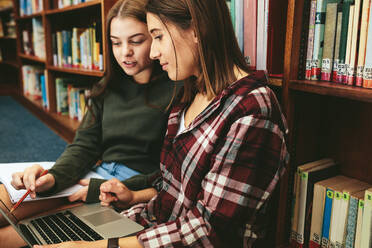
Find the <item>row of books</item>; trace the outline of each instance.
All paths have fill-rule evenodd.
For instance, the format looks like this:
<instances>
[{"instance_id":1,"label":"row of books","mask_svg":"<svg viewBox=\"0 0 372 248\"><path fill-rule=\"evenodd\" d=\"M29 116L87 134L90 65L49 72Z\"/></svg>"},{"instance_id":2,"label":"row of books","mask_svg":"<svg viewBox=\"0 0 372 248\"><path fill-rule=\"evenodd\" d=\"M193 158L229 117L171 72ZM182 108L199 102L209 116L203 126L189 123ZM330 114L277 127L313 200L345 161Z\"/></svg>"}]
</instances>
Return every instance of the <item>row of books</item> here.
<instances>
[{"instance_id":1,"label":"row of books","mask_svg":"<svg viewBox=\"0 0 372 248\"><path fill-rule=\"evenodd\" d=\"M328 158L327 158L304 164L298 167L294 182L292 205L291 228L291 236L290 241L291 247L312 247L310 248L322 247L326 248L333 247L352 247L369 248L372 244L371 228L372 218L372 185L355 179L339 175L339 167L335 161Z\"/></svg>"},{"instance_id":2,"label":"row of books","mask_svg":"<svg viewBox=\"0 0 372 248\"><path fill-rule=\"evenodd\" d=\"M96 70L103 70L103 60L102 37L101 26L99 22L94 24L90 27L84 28L73 27L72 30L63 30L52 34L53 63L55 66L64 67L69 67Z\"/></svg>"},{"instance_id":3,"label":"row of books","mask_svg":"<svg viewBox=\"0 0 372 248\"><path fill-rule=\"evenodd\" d=\"M27 55L31 55L36 56L44 60L46 56L45 51L45 36L41 18L32 18L32 20L31 25L25 25L25 29L22 30L22 40L23 52Z\"/></svg>"},{"instance_id":4,"label":"row of books","mask_svg":"<svg viewBox=\"0 0 372 248\"><path fill-rule=\"evenodd\" d=\"M15 26L16 24L14 18L14 14L12 13L6 18L0 18L0 37L5 37L3 36L15 38L16 36L16 30Z\"/></svg>"},{"instance_id":5,"label":"row of books","mask_svg":"<svg viewBox=\"0 0 372 248\"><path fill-rule=\"evenodd\" d=\"M86 86L82 85L75 80L70 79L66 78L56 78L56 105L57 113L61 115L68 115L72 119L81 121L87 109L86 106L86 99L89 94L89 90Z\"/></svg>"},{"instance_id":6,"label":"row of books","mask_svg":"<svg viewBox=\"0 0 372 248\"><path fill-rule=\"evenodd\" d=\"M37 13L43 11L43 0L19 0L19 4L20 16L29 15Z\"/></svg>"},{"instance_id":7,"label":"row of books","mask_svg":"<svg viewBox=\"0 0 372 248\"><path fill-rule=\"evenodd\" d=\"M86 2L90 1L92 0L58 0L58 8L62 8L67 7L73 5L75 5Z\"/></svg>"},{"instance_id":8,"label":"row of books","mask_svg":"<svg viewBox=\"0 0 372 248\"><path fill-rule=\"evenodd\" d=\"M308 24L307 43L306 54L300 54L300 56L306 56L306 67L304 78L310 80L320 80L365 87L372 88L372 15L371 0L307 0L306 3L308 19L306 23Z\"/></svg>"},{"instance_id":9,"label":"row of books","mask_svg":"<svg viewBox=\"0 0 372 248\"><path fill-rule=\"evenodd\" d=\"M230 11L230 13L239 45L244 54L248 63L253 69L266 70L271 74L281 74L283 70L285 32L282 31L286 24L286 13L288 0L229 0L227 1Z\"/></svg>"},{"instance_id":10,"label":"row of books","mask_svg":"<svg viewBox=\"0 0 372 248\"><path fill-rule=\"evenodd\" d=\"M45 109L49 110L48 92L48 88L47 83L48 83L46 70L42 66L27 65L23 65L22 70L23 94L29 97L34 100L42 100L42 105Z\"/></svg>"}]
</instances>

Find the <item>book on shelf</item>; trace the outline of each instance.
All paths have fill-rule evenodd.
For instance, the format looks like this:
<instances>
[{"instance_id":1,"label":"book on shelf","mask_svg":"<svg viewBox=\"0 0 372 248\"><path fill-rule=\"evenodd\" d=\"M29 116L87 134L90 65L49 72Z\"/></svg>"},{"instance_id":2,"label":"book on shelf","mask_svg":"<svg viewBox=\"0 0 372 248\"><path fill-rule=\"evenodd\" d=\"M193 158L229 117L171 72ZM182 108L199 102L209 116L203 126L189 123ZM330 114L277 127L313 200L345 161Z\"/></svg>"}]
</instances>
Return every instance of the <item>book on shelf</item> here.
<instances>
[{"instance_id":1,"label":"book on shelf","mask_svg":"<svg viewBox=\"0 0 372 248\"><path fill-rule=\"evenodd\" d=\"M371 247L372 245L372 188L370 188L366 190L364 200L364 207L362 224L361 233L361 246L362 248L367 247Z\"/></svg>"},{"instance_id":2,"label":"book on shelf","mask_svg":"<svg viewBox=\"0 0 372 248\"><path fill-rule=\"evenodd\" d=\"M327 195L327 188L332 185L346 179L347 178L341 175L333 177L320 181L319 181L314 184L313 203L310 234L309 247L312 248L317 248L321 247L322 233L323 222L324 218L324 214L327 214L328 208L330 208L331 201L329 203L329 199L326 207Z\"/></svg>"},{"instance_id":3,"label":"book on shelf","mask_svg":"<svg viewBox=\"0 0 372 248\"><path fill-rule=\"evenodd\" d=\"M0 18L0 37L3 37L5 35L4 32L4 27L2 18Z\"/></svg>"},{"instance_id":4,"label":"book on shelf","mask_svg":"<svg viewBox=\"0 0 372 248\"><path fill-rule=\"evenodd\" d=\"M256 68L256 44L257 34L256 36L257 29L256 24L257 26L257 0L247 0L245 1L244 2L244 55L249 65L252 69Z\"/></svg>"},{"instance_id":5,"label":"book on shelf","mask_svg":"<svg viewBox=\"0 0 372 248\"><path fill-rule=\"evenodd\" d=\"M364 202L365 190L362 195L359 199L358 204L358 211L356 225L355 235L354 246L352 247L357 248L361 248L361 238L363 217L364 207Z\"/></svg>"},{"instance_id":6,"label":"book on shelf","mask_svg":"<svg viewBox=\"0 0 372 248\"><path fill-rule=\"evenodd\" d=\"M338 5L340 4L340 0L328 0L326 4L325 26L324 43L323 56L322 54L321 80L326 81L331 81L332 70L333 64L333 58L335 46L335 41L337 28L336 28L338 13Z\"/></svg>"},{"instance_id":7,"label":"book on shelf","mask_svg":"<svg viewBox=\"0 0 372 248\"><path fill-rule=\"evenodd\" d=\"M27 28L26 27L23 31L22 29L22 45L24 54L29 55L34 55L34 51L32 39L32 32L31 27Z\"/></svg>"},{"instance_id":8,"label":"book on shelf","mask_svg":"<svg viewBox=\"0 0 372 248\"><path fill-rule=\"evenodd\" d=\"M331 247L345 247L346 228L350 194L361 190L365 190L371 186L367 183L355 179L351 179L351 184L344 185L342 188L335 190L334 195L334 199L332 211L330 231L329 239Z\"/></svg>"},{"instance_id":9,"label":"book on shelf","mask_svg":"<svg viewBox=\"0 0 372 248\"><path fill-rule=\"evenodd\" d=\"M370 7L369 14L369 21L367 35L367 40L366 51L364 67L363 74L363 82L362 86L366 88L372 88L372 24L369 23L372 23L372 7Z\"/></svg>"},{"instance_id":10,"label":"book on shelf","mask_svg":"<svg viewBox=\"0 0 372 248\"><path fill-rule=\"evenodd\" d=\"M317 0L311 0L310 5L309 13L308 30L308 34L307 39L308 37L307 43L306 62L305 79L310 80L311 78L312 59L314 42L315 24L316 12L316 8Z\"/></svg>"},{"instance_id":11,"label":"book on shelf","mask_svg":"<svg viewBox=\"0 0 372 248\"><path fill-rule=\"evenodd\" d=\"M27 65L23 65L22 68L22 75L23 81L22 79L23 85L23 92L25 96L29 96L34 100L38 100L42 99L41 84L41 76L44 75L44 68L43 68L39 66Z\"/></svg>"},{"instance_id":12,"label":"book on shelf","mask_svg":"<svg viewBox=\"0 0 372 248\"><path fill-rule=\"evenodd\" d=\"M357 45L359 42L358 36L360 28L360 22L361 2L363 0L354 0L354 8L353 23L353 27L351 37L350 57L348 66L346 64L347 70L347 75L346 82L344 82L348 85L354 85L354 82L356 74L356 67L357 49Z\"/></svg>"},{"instance_id":13,"label":"book on shelf","mask_svg":"<svg viewBox=\"0 0 372 248\"><path fill-rule=\"evenodd\" d=\"M349 203L347 222L346 229L345 248L350 248L357 247L355 244L355 240L357 229L358 212L359 208L359 201L364 199L365 190L361 190L350 194Z\"/></svg>"},{"instance_id":14,"label":"book on shelf","mask_svg":"<svg viewBox=\"0 0 372 248\"><path fill-rule=\"evenodd\" d=\"M336 33L334 49L333 68L332 67L331 81L335 82L336 80L338 68L339 58L339 53L341 40L342 30L342 23L343 19L342 4L339 3L338 5L337 14Z\"/></svg>"},{"instance_id":15,"label":"book on shelf","mask_svg":"<svg viewBox=\"0 0 372 248\"><path fill-rule=\"evenodd\" d=\"M19 6L20 16L29 15L30 15L43 11L43 0L19 0Z\"/></svg>"},{"instance_id":16,"label":"book on shelf","mask_svg":"<svg viewBox=\"0 0 372 248\"><path fill-rule=\"evenodd\" d=\"M323 217L322 232L322 237L321 246L322 248L326 248L330 245L330 241L329 239L332 232L332 229L335 228L334 225L335 221L331 218L335 218L334 212L336 211L334 207L335 192L342 190L342 188L346 186L347 185L352 184L356 181L354 181L346 176L339 181L335 182L333 185L329 185L326 190L326 197L325 201Z\"/></svg>"},{"instance_id":17,"label":"book on shelf","mask_svg":"<svg viewBox=\"0 0 372 248\"><path fill-rule=\"evenodd\" d=\"M352 38L352 31L354 28L354 17L355 5L353 4L351 5L350 6L349 15L348 32L347 34L346 45L345 60L342 73L342 76L339 82L344 83L342 84L347 84L347 77L349 69L351 56Z\"/></svg>"},{"instance_id":18,"label":"book on shelf","mask_svg":"<svg viewBox=\"0 0 372 248\"><path fill-rule=\"evenodd\" d=\"M356 70L355 85L361 87L363 84L363 72L364 68L366 51L367 39L367 35L369 19L369 14L370 10L371 0L363 0L362 11L361 19L360 24L360 36L359 41L358 54L357 65Z\"/></svg>"},{"instance_id":19,"label":"book on shelf","mask_svg":"<svg viewBox=\"0 0 372 248\"><path fill-rule=\"evenodd\" d=\"M317 0L316 14L314 34L313 58L312 63L311 80L319 80L321 75L322 61L323 52L324 40L325 18L327 2L326 0Z\"/></svg>"},{"instance_id":20,"label":"book on shelf","mask_svg":"<svg viewBox=\"0 0 372 248\"><path fill-rule=\"evenodd\" d=\"M311 208L312 202L312 198L313 186L315 181L324 179L324 177L328 177L335 174L337 170L335 163L332 159L327 158L315 161L304 164L305 165L298 166L295 181L294 192L293 207L292 220L292 224L291 247L302 247L304 243L305 237L304 233L305 229L305 221L306 217L309 218L307 214Z\"/></svg>"},{"instance_id":21,"label":"book on shelf","mask_svg":"<svg viewBox=\"0 0 372 248\"><path fill-rule=\"evenodd\" d=\"M350 7L353 0L344 0L342 4L342 19L340 40L339 49L336 53L338 52L337 71L336 75L334 75L333 80L335 82L342 83L343 81L343 75L345 72L345 61L346 51L348 32L349 28L348 27L349 25Z\"/></svg>"},{"instance_id":22,"label":"book on shelf","mask_svg":"<svg viewBox=\"0 0 372 248\"><path fill-rule=\"evenodd\" d=\"M32 38L34 51L34 55L42 59L44 59L46 58L45 47L45 38L44 29L42 23L42 19L40 18L32 18Z\"/></svg>"}]
</instances>

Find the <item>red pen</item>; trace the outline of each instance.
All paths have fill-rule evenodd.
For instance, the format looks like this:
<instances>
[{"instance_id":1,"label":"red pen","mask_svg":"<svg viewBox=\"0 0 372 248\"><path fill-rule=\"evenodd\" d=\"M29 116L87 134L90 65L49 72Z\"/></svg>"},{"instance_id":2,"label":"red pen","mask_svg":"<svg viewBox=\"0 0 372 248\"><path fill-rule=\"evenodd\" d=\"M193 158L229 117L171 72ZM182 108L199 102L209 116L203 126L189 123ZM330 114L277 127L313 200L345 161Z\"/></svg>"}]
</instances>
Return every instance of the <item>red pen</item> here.
<instances>
[{"instance_id":1,"label":"red pen","mask_svg":"<svg viewBox=\"0 0 372 248\"><path fill-rule=\"evenodd\" d=\"M16 204L11 208L10 212L12 213L22 202L30 193L32 191L29 189ZM47 174L48 172L48 170L44 170L40 176L41 177Z\"/></svg>"}]
</instances>

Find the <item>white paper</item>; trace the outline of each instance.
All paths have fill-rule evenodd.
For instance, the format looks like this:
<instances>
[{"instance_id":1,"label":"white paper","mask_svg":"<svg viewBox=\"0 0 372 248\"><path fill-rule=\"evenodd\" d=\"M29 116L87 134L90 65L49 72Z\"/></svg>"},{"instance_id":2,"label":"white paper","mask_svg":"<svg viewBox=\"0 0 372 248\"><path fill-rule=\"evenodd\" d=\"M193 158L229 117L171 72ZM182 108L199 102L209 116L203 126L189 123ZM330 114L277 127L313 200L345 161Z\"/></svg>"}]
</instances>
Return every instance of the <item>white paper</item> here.
<instances>
[{"instance_id":1,"label":"white paper","mask_svg":"<svg viewBox=\"0 0 372 248\"><path fill-rule=\"evenodd\" d=\"M25 190L16 190L11 184L12 174L16 172L22 172L26 168L32 165L37 164L41 165L45 169L49 169L53 166L55 162L27 162L25 163L0 163L0 182L2 182L7 190L10 198L13 204L17 202L27 191ZM45 197L37 197L33 199L29 196L26 197L24 201L42 200L43 199L63 197L68 196L74 193L79 190L83 186L76 184L66 189L51 196ZM103 177L93 171L89 171L83 178L101 178Z\"/></svg>"}]
</instances>

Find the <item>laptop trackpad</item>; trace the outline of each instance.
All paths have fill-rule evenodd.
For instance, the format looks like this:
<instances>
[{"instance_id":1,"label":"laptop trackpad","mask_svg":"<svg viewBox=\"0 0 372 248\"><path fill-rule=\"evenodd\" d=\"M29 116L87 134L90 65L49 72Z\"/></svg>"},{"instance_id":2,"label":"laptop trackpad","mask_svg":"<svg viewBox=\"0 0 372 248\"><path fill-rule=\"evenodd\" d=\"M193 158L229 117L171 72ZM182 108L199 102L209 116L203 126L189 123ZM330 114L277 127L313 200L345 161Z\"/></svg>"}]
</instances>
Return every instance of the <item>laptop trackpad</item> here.
<instances>
[{"instance_id":1,"label":"laptop trackpad","mask_svg":"<svg viewBox=\"0 0 372 248\"><path fill-rule=\"evenodd\" d=\"M117 221L118 219L118 217L116 213L111 210L107 210L88 215L83 216L85 220L89 221L92 225L97 226L99 226L103 224L106 224L113 221Z\"/></svg>"}]
</instances>

